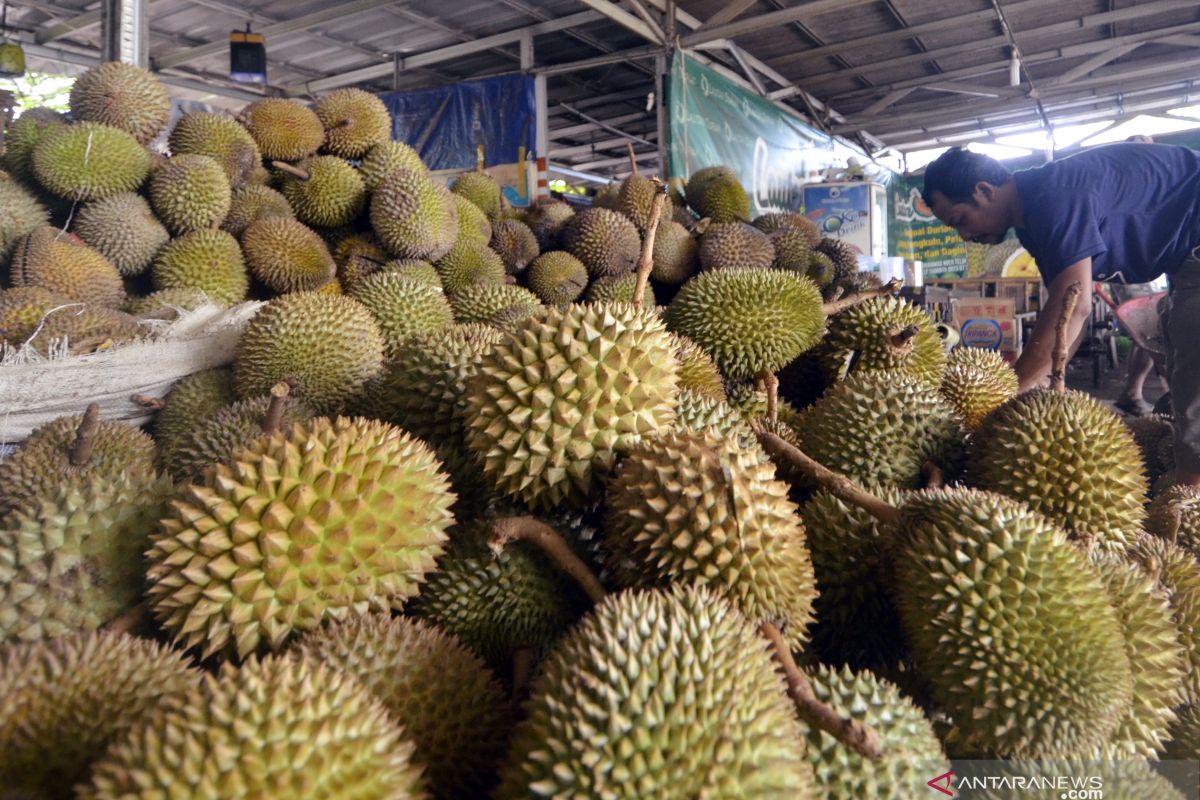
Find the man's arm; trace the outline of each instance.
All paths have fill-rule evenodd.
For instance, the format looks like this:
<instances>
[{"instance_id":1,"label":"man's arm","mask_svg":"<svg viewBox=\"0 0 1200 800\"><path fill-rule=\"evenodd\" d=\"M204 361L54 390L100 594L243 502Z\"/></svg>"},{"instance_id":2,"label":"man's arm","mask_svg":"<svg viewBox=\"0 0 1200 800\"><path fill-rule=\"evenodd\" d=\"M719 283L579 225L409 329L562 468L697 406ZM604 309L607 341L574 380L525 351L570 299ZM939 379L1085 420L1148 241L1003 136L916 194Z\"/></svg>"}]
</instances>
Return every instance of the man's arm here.
<instances>
[{"instance_id":1,"label":"man's arm","mask_svg":"<svg viewBox=\"0 0 1200 800\"><path fill-rule=\"evenodd\" d=\"M1069 286L1076 282L1080 282L1081 294L1067 328L1067 340L1072 343L1068 353L1072 355L1080 340L1079 336L1091 312L1092 278L1092 258L1088 257L1071 265L1056 276L1050 285L1045 307L1041 309L1037 320L1022 353L1014 365L1021 391L1038 386L1048 385L1055 339L1055 328L1062 309L1064 297Z\"/></svg>"}]
</instances>

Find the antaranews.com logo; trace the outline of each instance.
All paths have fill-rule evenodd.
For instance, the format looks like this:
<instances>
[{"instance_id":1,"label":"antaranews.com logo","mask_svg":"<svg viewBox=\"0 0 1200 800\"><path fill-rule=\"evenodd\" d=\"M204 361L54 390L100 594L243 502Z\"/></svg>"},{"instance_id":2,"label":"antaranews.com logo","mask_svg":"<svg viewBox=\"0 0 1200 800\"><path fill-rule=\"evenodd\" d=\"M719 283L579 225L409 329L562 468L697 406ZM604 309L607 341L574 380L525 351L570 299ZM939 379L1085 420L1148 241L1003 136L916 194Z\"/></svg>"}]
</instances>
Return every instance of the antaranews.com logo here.
<instances>
[{"instance_id":1,"label":"antaranews.com logo","mask_svg":"<svg viewBox=\"0 0 1200 800\"><path fill-rule=\"evenodd\" d=\"M976 775L956 777L954 771L948 771L926 782L927 786L949 797L959 797L961 793L971 791L1011 793L1027 793L1020 796L1037 797L1044 791L1047 797L1056 796L1061 800L1104 800L1104 782L1102 776L1034 775Z\"/></svg>"},{"instance_id":2,"label":"antaranews.com logo","mask_svg":"<svg viewBox=\"0 0 1200 800\"><path fill-rule=\"evenodd\" d=\"M1114 800L1119 797L1143 797L1156 800L1200 800L1200 761L1162 760L1153 763L1140 759L1093 760L1085 759L1036 761L1002 760L955 760L938 764L924 764L920 780L924 785L914 786L910 796L930 800L974 800Z\"/></svg>"}]
</instances>

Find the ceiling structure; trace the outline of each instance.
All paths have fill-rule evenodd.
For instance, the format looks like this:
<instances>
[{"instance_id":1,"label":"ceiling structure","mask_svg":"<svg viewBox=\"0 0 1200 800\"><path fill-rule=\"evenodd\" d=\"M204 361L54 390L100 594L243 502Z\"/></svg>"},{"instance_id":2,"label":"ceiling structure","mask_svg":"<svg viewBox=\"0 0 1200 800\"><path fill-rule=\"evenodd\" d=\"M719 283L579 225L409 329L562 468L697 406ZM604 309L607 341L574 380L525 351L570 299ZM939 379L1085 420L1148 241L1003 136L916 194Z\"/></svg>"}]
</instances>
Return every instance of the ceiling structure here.
<instances>
[{"instance_id":1,"label":"ceiling structure","mask_svg":"<svg viewBox=\"0 0 1200 800\"><path fill-rule=\"evenodd\" d=\"M1193 0L705 0L186 0L144 0L150 24L150 65L181 95L233 108L255 99L261 91L228 80L228 34L249 24L267 39L269 84L262 92L307 99L337 87L355 85L377 91L429 87L469 78L527 70L548 76L549 159L569 170L620 177L629 172L626 145L632 142L637 160L651 166L659 157L656 72L669 45L679 45L740 83L825 130L856 142L874 154L964 143L1100 119L1115 120L1197 102L1193 84L1200 71L1200 4ZM53 73L81 69L98 61L101 3L94 0L9 0L8 26L24 44L31 68Z\"/></svg>"}]
</instances>

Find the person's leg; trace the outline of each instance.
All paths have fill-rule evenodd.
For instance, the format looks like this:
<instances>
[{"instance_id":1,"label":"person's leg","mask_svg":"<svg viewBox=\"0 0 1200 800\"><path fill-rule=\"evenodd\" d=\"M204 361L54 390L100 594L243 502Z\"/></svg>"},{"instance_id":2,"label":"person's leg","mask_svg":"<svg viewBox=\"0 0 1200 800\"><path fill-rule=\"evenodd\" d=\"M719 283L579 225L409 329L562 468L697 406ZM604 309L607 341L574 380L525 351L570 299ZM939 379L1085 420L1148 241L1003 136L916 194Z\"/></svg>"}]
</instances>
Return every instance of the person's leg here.
<instances>
[{"instance_id":1,"label":"person's leg","mask_svg":"<svg viewBox=\"0 0 1200 800\"><path fill-rule=\"evenodd\" d=\"M1171 395L1172 414L1174 419L1174 446L1176 466L1175 483L1200 486L1200 260L1189 258L1172 277L1172 288L1163 318L1163 329L1167 347L1167 372Z\"/></svg>"},{"instance_id":2,"label":"person's leg","mask_svg":"<svg viewBox=\"0 0 1200 800\"><path fill-rule=\"evenodd\" d=\"M1115 404L1118 409L1137 416L1145 415L1152 410L1152 406L1143 399L1144 382L1155 365L1151 355L1137 344L1133 344L1130 353L1127 368L1126 384L1122 393Z\"/></svg>"}]
</instances>

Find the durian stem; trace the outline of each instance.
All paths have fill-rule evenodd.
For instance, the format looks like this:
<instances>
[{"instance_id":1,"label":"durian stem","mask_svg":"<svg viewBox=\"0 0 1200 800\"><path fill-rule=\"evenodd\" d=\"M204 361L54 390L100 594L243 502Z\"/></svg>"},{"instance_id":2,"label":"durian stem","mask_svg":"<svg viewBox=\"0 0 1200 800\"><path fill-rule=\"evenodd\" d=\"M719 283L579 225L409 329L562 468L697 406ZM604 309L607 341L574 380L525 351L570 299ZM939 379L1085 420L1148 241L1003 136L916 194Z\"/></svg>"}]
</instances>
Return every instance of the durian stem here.
<instances>
[{"instance_id":1,"label":"durian stem","mask_svg":"<svg viewBox=\"0 0 1200 800\"><path fill-rule=\"evenodd\" d=\"M896 349L903 348L916 336L920 329L918 325L912 324L888 336L887 340L890 346Z\"/></svg>"},{"instance_id":2,"label":"durian stem","mask_svg":"<svg viewBox=\"0 0 1200 800\"><path fill-rule=\"evenodd\" d=\"M631 176L635 177L639 174L633 146L632 142L630 140L627 144L627 153L631 171Z\"/></svg>"},{"instance_id":3,"label":"durian stem","mask_svg":"<svg viewBox=\"0 0 1200 800\"><path fill-rule=\"evenodd\" d=\"M1079 282L1075 282L1068 287L1064 296L1060 313L1056 322L1055 333L1055 344L1052 356L1052 367L1050 387L1053 391L1061 392L1065 391L1065 377L1070 343L1067 339L1067 330L1081 292L1081 286Z\"/></svg>"},{"instance_id":4,"label":"durian stem","mask_svg":"<svg viewBox=\"0 0 1200 800\"><path fill-rule=\"evenodd\" d=\"M287 400L290 390L289 383L281 382L274 385L270 391L271 397L262 422L262 430L264 434L270 435L278 432L281 428Z\"/></svg>"},{"instance_id":5,"label":"durian stem","mask_svg":"<svg viewBox=\"0 0 1200 800\"><path fill-rule=\"evenodd\" d=\"M760 379L763 383L767 396L767 417L770 423L775 424L778 420L778 389L779 383L778 379L774 373L769 371L765 371L760 375Z\"/></svg>"},{"instance_id":6,"label":"durian stem","mask_svg":"<svg viewBox=\"0 0 1200 800\"><path fill-rule=\"evenodd\" d=\"M165 407L165 400L141 394L136 394L131 396L130 400L138 406L148 410L158 411Z\"/></svg>"},{"instance_id":7,"label":"durian stem","mask_svg":"<svg viewBox=\"0 0 1200 800\"><path fill-rule=\"evenodd\" d=\"M832 707L818 699L809 680L796 664L779 628L771 623L763 623L758 630L772 645L776 661L784 671L789 694L796 706L798 714L806 723L828 733L840 742L869 760L878 760L882 755L882 749L877 735L874 730L858 721L841 717Z\"/></svg>"},{"instance_id":8,"label":"durian stem","mask_svg":"<svg viewBox=\"0 0 1200 800\"><path fill-rule=\"evenodd\" d=\"M1182 514L1181 503L1177 500L1168 503L1167 508L1167 512L1169 516L1169 525L1166 539L1173 545L1177 543L1178 534L1182 521Z\"/></svg>"},{"instance_id":9,"label":"durian stem","mask_svg":"<svg viewBox=\"0 0 1200 800\"><path fill-rule=\"evenodd\" d=\"M632 303L635 307L640 308L643 303L643 297L649 277L653 267L653 252L657 229L663 208L667 198L665 186L655 178L654 183L656 191L652 204L639 264Z\"/></svg>"},{"instance_id":10,"label":"durian stem","mask_svg":"<svg viewBox=\"0 0 1200 800\"><path fill-rule=\"evenodd\" d=\"M881 521L891 523L899 519L899 509L861 488L847 477L833 472L775 434L761 430L757 435L761 444L772 457L786 462L838 498L864 510Z\"/></svg>"},{"instance_id":11,"label":"durian stem","mask_svg":"<svg viewBox=\"0 0 1200 800\"><path fill-rule=\"evenodd\" d=\"M560 534L552 528L531 517L511 517L499 520L494 525L494 532L488 544L493 552L499 554L511 540L520 540L529 542L537 546L560 568L578 583L593 603L599 603L607 596L607 592L588 566L572 551Z\"/></svg>"},{"instance_id":12,"label":"durian stem","mask_svg":"<svg viewBox=\"0 0 1200 800\"><path fill-rule=\"evenodd\" d=\"M533 677L537 656L537 647L527 645L518 647L513 651L512 662L513 672L511 698L514 705L519 706L528 696Z\"/></svg>"},{"instance_id":13,"label":"durian stem","mask_svg":"<svg viewBox=\"0 0 1200 800\"><path fill-rule=\"evenodd\" d=\"M128 634L140 627L149 620L149 608L148 603L142 602L126 611L117 617L111 620L104 626L105 631Z\"/></svg>"},{"instance_id":14,"label":"durian stem","mask_svg":"<svg viewBox=\"0 0 1200 800\"><path fill-rule=\"evenodd\" d=\"M93 403L87 407L77 431L75 440L69 455L69 461L72 466L79 467L85 466L89 462L93 452L96 436L99 426L99 404Z\"/></svg>"},{"instance_id":15,"label":"durian stem","mask_svg":"<svg viewBox=\"0 0 1200 800\"><path fill-rule=\"evenodd\" d=\"M301 180L305 181L309 180L311 176L306 170L286 162L277 160L272 160L272 166Z\"/></svg>"},{"instance_id":16,"label":"durian stem","mask_svg":"<svg viewBox=\"0 0 1200 800\"><path fill-rule=\"evenodd\" d=\"M945 477L944 472L940 466L932 460L928 460L921 466L921 474L924 481L925 488L942 488L945 484Z\"/></svg>"},{"instance_id":17,"label":"durian stem","mask_svg":"<svg viewBox=\"0 0 1200 800\"><path fill-rule=\"evenodd\" d=\"M838 300L826 302L823 307L826 316L832 316L876 297L885 297L895 294L902 285L901 279L894 278L881 288L869 290Z\"/></svg>"}]
</instances>

